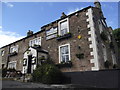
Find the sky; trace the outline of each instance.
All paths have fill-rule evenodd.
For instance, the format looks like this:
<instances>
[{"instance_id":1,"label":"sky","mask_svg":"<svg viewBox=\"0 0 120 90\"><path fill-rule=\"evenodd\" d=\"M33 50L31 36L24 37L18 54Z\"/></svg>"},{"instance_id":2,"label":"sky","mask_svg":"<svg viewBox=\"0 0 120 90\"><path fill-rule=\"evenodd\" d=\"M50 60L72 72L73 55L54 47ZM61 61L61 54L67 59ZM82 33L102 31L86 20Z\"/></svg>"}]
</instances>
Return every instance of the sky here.
<instances>
[{"instance_id":1,"label":"sky","mask_svg":"<svg viewBox=\"0 0 120 90\"><path fill-rule=\"evenodd\" d=\"M2 8L2 24L0 24L0 47L1 47L8 44L13 42L26 36L27 31L30 30L35 31L33 32L37 32L41 29L39 28L47 24L60 18L62 12L66 12L64 13L67 14L67 15L76 11L84 8L88 6L94 6L94 3L92 2L2 2L2 5L0 2L0 8ZM101 2L103 12L107 22L108 26L111 26L113 29L118 28L118 3L116 2Z\"/></svg>"}]
</instances>

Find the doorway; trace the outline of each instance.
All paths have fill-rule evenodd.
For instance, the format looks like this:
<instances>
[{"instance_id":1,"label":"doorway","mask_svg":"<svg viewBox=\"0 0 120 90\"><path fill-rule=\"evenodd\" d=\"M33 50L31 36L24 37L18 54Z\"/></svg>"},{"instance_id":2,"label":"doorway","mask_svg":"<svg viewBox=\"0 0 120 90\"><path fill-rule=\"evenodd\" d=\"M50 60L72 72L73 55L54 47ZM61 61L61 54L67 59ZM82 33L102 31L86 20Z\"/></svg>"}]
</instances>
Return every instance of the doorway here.
<instances>
[{"instance_id":1,"label":"doorway","mask_svg":"<svg viewBox=\"0 0 120 90\"><path fill-rule=\"evenodd\" d=\"M28 55L28 66L27 73L29 73L30 75L31 71L31 65L32 59L32 55Z\"/></svg>"}]
</instances>

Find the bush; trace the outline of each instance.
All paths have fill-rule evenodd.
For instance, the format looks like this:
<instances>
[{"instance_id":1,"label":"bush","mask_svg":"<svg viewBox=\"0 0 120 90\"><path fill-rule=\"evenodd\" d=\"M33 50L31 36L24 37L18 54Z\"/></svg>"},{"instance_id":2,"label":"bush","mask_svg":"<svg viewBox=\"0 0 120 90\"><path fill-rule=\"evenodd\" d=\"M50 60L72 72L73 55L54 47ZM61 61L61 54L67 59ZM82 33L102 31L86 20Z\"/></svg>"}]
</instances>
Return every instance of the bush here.
<instances>
[{"instance_id":1,"label":"bush","mask_svg":"<svg viewBox=\"0 0 120 90\"><path fill-rule=\"evenodd\" d=\"M107 36L104 31L100 34L100 35L103 41L106 41L107 40Z\"/></svg>"},{"instance_id":2,"label":"bush","mask_svg":"<svg viewBox=\"0 0 120 90\"><path fill-rule=\"evenodd\" d=\"M76 54L76 57L79 59L83 59L84 58L84 54L82 53L78 54Z\"/></svg>"},{"instance_id":3,"label":"bush","mask_svg":"<svg viewBox=\"0 0 120 90\"><path fill-rule=\"evenodd\" d=\"M113 69L117 69L118 67L117 63L116 65L115 63L113 66Z\"/></svg>"},{"instance_id":4,"label":"bush","mask_svg":"<svg viewBox=\"0 0 120 90\"><path fill-rule=\"evenodd\" d=\"M60 83L58 84L62 83L63 78L64 80L64 75L62 73L58 68L51 64L45 64L40 66L33 72L32 77L33 81L47 84L57 84Z\"/></svg>"},{"instance_id":5,"label":"bush","mask_svg":"<svg viewBox=\"0 0 120 90\"><path fill-rule=\"evenodd\" d=\"M2 77L5 77L7 73L7 68L3 68L2 71Z\"/></svg>"},{"instance_id":6,"label":"bush","mask_svg":"<svg viewBox=\"0 0 120 90\"><path fill-rule=\"evenodd\" d=\"M106 60L104 64L105 68L109 68L110 64L111 66L111 61L110 63L107 59L107 62Z\"/></svg>"}]
</instances>

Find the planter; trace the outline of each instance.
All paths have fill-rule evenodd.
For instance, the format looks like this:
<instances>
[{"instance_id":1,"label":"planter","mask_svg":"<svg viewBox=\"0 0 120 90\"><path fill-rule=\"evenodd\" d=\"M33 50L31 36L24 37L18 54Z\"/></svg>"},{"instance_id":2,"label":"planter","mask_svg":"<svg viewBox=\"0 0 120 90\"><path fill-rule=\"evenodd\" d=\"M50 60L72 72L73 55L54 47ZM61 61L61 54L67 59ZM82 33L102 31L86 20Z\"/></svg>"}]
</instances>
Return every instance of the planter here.
<instances>
[{"instance_id":1,"label":"planter","mask_svg":"<svg viewBox=\"0 0 120 90\"><path fill-rule=\"evenodd\" d=\"M12 52L14 53L10 53L9 56L13 56L17 55L17 52Z\"/></svg>"},{"instance_id":2,"label":"planter","mask_svg":"<svg viewBox=\"0 0 120 90\"><path fill-rule=\"evenodd\" d=\"M60 64L56 64L57 67L59 68L63 68L67 67L71 68L72 66L72 62L70 61L66 62L61 62Z\"/></svg>"},{"instance_id":3,"label":"planter","mask_svg":"<svg viewBox=\"0 0 120 90\"><path fill-rule=\"evenodd\" d=\"M66 34L62 36L58 36L57 39L59 41L63 39L70 38L72 36L71 33L67 33L69 34Z\"/></svg>"}]
</instances>

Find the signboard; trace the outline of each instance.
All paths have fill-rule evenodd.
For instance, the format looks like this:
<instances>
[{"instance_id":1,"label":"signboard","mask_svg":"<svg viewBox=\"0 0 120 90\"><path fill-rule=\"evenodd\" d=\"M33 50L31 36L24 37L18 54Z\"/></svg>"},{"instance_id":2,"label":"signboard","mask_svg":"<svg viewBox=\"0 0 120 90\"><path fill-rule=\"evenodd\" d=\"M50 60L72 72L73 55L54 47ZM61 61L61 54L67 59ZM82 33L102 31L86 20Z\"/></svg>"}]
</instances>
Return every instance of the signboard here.
<instances>
[{"instance_id":1,"label":"signboard","mask_svg":"<svg viewBox=\"0 0 120 90\"><path fill-rule=\"evenodd\" d=\"M46 31L46 40L47 40L57 37L57 26L56 28L52 28Z\"/></svg>"},{"instance_id":2,"label":"signboard","mask_svg":"<svg viewBox=\"0 0 120 90\"><path fill-rule=\"evenodd\" d=\"M52 28L46 31L46 36L56 33L57 33L57 28Z\"/></svg>"}]
</instances>

